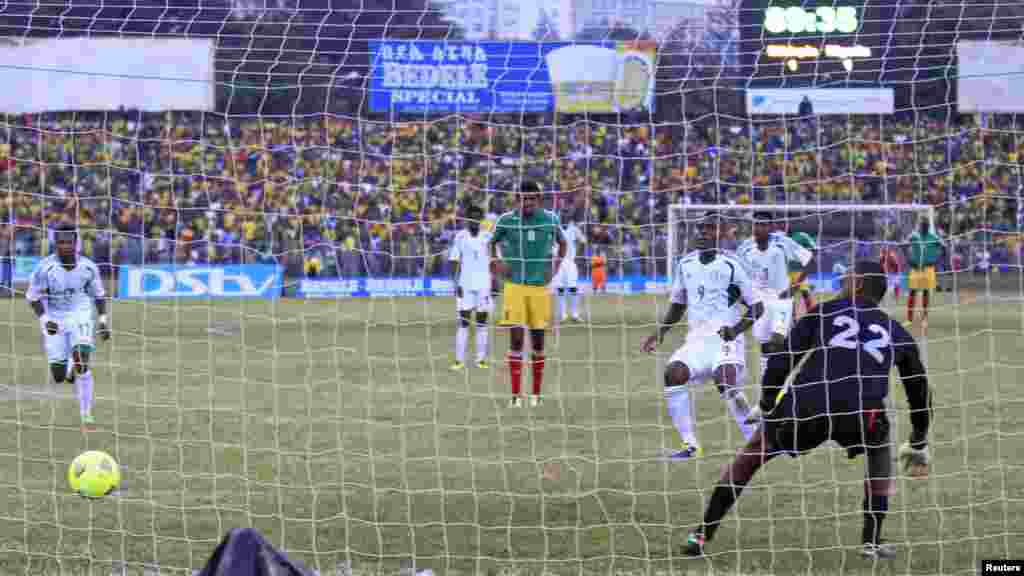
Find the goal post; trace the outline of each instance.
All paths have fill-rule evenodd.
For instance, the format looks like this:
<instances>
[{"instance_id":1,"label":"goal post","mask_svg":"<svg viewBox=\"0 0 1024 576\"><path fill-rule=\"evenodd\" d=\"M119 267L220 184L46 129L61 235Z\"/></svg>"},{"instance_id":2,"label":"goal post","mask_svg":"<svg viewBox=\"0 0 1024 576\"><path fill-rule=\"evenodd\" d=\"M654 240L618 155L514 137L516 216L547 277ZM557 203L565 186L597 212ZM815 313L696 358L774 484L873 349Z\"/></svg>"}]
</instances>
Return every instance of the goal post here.
<instances>
[{"instance_id":1,"label":"goal post","mask_svg":"<svg viewBox=\"0 0 1024 576\"><path fill-rule=\"evenodd\" d=\"M906 240L922 220L928 222L931 231L936 232L936 211L934 206L925 204L842 204L676 204L670 206L668 213L667 249L668 259L667 273L669 287L673 283L676 261L690 251L693 229L708 212L718 212L726 218L728 229L721 248L734 249L742 237L750 235L749 224L755 212L769 212L777 215L771 220L776 224L784 224L790 232L803 231L817 239L818 255L815 274L828 273L837 258L850 263L849 249L860 249L860 256L877 256L883 246L892 246L902 251Z\"/></svg>"},{"instance_id":2,"label":"goal post","mask_svg":"<svg viewBox=\"0 0 1024 576\"><path fill-rule=\"evenodd\" d=\"M956 39L1020 35L1020 2L789 1L573 2L208 0L75 1L2 3L4 94L0 94L0 506L0 575L190 574L202 568L228 530L252 527L293 560L324 576L434 572L438 575L755 574L972 574L983 560L1022 557L1024 407L1024 100L1012 97L1023 52L1011 44L961 54ZM817 239L811 282L832 293L833 264L889 247L906 260L909 234L922 222L941 231L952 273L942 271L927 330L913 324L934 394L930 481L899 477L884 532L900 551L890 568L860 558L864 463L828 446L797 459L780 458L759 472L701 560L682 559L687 538L745 436L718 389L692 378L690 401L668 398L664 368L691 335L683 319L650 355L643 344L665 319L666 293L706 211L722 211L735 226L723 249L746 237L754 210ZM71 332L49 342L25 291L35 268L49 298L69 297L58 266L39 266L54 250L48 234L59 224L73 224L105 284L111 339L97 339L85 378L70 382L51 366L74 355ZM118 493L88 501L71 491L65 476L77 455L104 450L122 467ZM539 183L576 249L557 271L549 267L548 221L501 217L521 209L524 178ZM490 247L468 222L473 217L536 274L483 280ZM682 436L666 406L692 410L702 458L674 459ZM745 335L747 400L756 401L759 341ZM904 393L893 378L893 443L907 441ZM1003 109L979 116L953 113L963 98ZM894 309L897 294L884 305L895 322L921 311ZM701 345L692 364L713 359ZM504 285L505 278L548 287Z\"/></svg>"}]
</instances>

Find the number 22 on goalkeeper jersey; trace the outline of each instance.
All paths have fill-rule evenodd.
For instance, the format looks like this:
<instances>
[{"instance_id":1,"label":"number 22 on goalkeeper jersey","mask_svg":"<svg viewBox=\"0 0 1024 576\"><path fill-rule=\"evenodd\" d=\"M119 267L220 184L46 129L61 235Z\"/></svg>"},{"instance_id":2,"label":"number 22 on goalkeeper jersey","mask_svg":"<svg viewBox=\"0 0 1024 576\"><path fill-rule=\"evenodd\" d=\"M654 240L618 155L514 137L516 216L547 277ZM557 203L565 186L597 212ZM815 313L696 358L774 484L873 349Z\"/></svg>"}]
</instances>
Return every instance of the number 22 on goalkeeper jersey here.
<instances>
[{"instance_id":1,"label":"number 22 on goalkeeper jersey","mask_svg":"<svg viewBox=\"0 0 1024 576\"><path fill-rule=\"evenodd\" d=\"M855 410L866 402L880 403L889 395L889 374L895 365L903 379L925 374L917 345L910 333L883 311L874 306L858 305L849 299L838 299L821 304L800 319L788 336L785 349L790 353L778 355L770 361L762 386L781 389L786 376L805 354L809 356L793 380L792 392L803 415L818 414Z\"/></svg>"}]
</instances>

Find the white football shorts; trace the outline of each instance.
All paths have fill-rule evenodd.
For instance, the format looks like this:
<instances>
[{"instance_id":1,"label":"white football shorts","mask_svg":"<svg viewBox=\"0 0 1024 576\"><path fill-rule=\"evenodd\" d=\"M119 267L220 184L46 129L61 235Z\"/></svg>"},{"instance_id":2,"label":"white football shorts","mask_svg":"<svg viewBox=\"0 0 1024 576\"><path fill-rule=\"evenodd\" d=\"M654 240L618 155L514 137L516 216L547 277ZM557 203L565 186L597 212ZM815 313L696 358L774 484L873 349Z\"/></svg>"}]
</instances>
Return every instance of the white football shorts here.
<instances>
[{"instance_id":1,"label":"white football shorts","mask_svg":"<svg viewBox=\"0 0 1024 576\"><path fill-rule=\"evenodd\" d=\"M711 379L718 368L727 365L735 365L741 375L745 364L745 344L743 334L730 342L726 342L716 333L701 332L696 334L692 333L687 335L686 342L669 358L669 363L680 362L686 365L689 369L691 380L695 381Z\"/></svg>"},{"instance_id":2,"label":"white football shorts","mask_svg":"<svg viewBox=\"0 0 1024 576\"><path fill-rule=\"evenodd\" d=\"M49 363L66 363L69 359L73 350L80 347L87 352L92 352L95 347L95 325L92 315L87 313L69 314L63 318L53 318L60 325L57 334L52 335L43 333L44 347Z\"/></svg>"},{"instance_id":3,"label":"white football shorts","mask_svg":"<svg viewBox=\"0 0 1024 576\"><path fill-rule=\"evenodd\" d=\"M762 299L765 309L763 314L755 323L752 328L752 333L759 343L765 343L771 340L772 334L788 335L793 319L793 299Z\"/></svg>"},{"instance_id":4,"label":"white football shorts","mask_svg":"<svg viewBox=\"0 0 1024 576\"><path fill-rule=\"evenodd\" d=\"M564 259L561 263L554 280L553 287L557 289L563 289L578 288L578 278L579 276L578 267L575 261L570 259Z\"/></svg>"},{"instance_id":5,"label":"white football shorts","mask_svg":"<svg viewBox=\"0 0 1024 576\"><path fill-rule=\"evenodd\" d=\"M473 311L489 313L493 311L493 299L490 289L474 290L465 290L464 288L462 297L456 299L457 311L462 312L469 311Z\"/></svg>"}]
</instances>

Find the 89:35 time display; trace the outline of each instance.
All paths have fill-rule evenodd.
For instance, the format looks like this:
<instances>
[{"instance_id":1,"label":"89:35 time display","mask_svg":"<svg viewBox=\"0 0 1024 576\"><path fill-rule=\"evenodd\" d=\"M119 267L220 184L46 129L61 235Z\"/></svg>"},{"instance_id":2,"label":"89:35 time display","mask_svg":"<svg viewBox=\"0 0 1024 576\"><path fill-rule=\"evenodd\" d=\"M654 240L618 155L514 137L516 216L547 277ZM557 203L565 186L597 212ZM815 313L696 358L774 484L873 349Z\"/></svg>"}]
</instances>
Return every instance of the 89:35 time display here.
<instances>
[{"instance_id":1,"label":"89:35 time display","mask_svg":"<svg viewBox=\"0 0 1024 576\"><path fill-rule=\"evenodd\" d=\"M823 6L807 10L797 6L789 7L773 6L765 9L764 29L773 34L830 33L854 33L860 25L856 8L851 6L843 6L839 7Z\"/></svg>"}]
</instances>

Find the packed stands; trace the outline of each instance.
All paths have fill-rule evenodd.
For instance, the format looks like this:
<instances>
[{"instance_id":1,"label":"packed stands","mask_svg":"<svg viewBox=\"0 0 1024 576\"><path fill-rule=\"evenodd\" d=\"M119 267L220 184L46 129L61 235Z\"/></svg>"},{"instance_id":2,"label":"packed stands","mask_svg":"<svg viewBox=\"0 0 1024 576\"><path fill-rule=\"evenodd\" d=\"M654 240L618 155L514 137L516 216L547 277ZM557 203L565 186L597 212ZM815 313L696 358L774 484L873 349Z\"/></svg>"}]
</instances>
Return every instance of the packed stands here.
<instances>
[{"instance_id":1,"label":"packed stands","mask_svg":"<svg viewBox=\"0 0 1024 576\"><path fill-rule=\"evenodd\" d=\"M333 116L278 121L231 118L209 113L125 113L7 116L0 134L0 168L4 191L0 220L15 229L13 250L20 256L37 256L47 249L44 230L60 222L77 221L86 232L83 250L100 262L118 266L146 262L209 263L280 261L296 276L313 257L324 274L402 276L445 273L444 245L457 225L458 207L472 201L495 215L508 208L506 195L520 173L548 179L561 213L585 225L592 248L609 254L610 273L645 273L633 259L661 268L667 205L676 202L926 202L940 207L941 232L955 236L966 230L991 237L993 263L1018 262L1018 196L1021 185L1019 159L1024 151L1020 122L1011 116L986 118L982 127L976 117L821 117L750 122L693 122L671 133L651 126L578 119L557 127L461 117L398 123Z\"/></svg>"}]
</instances>

